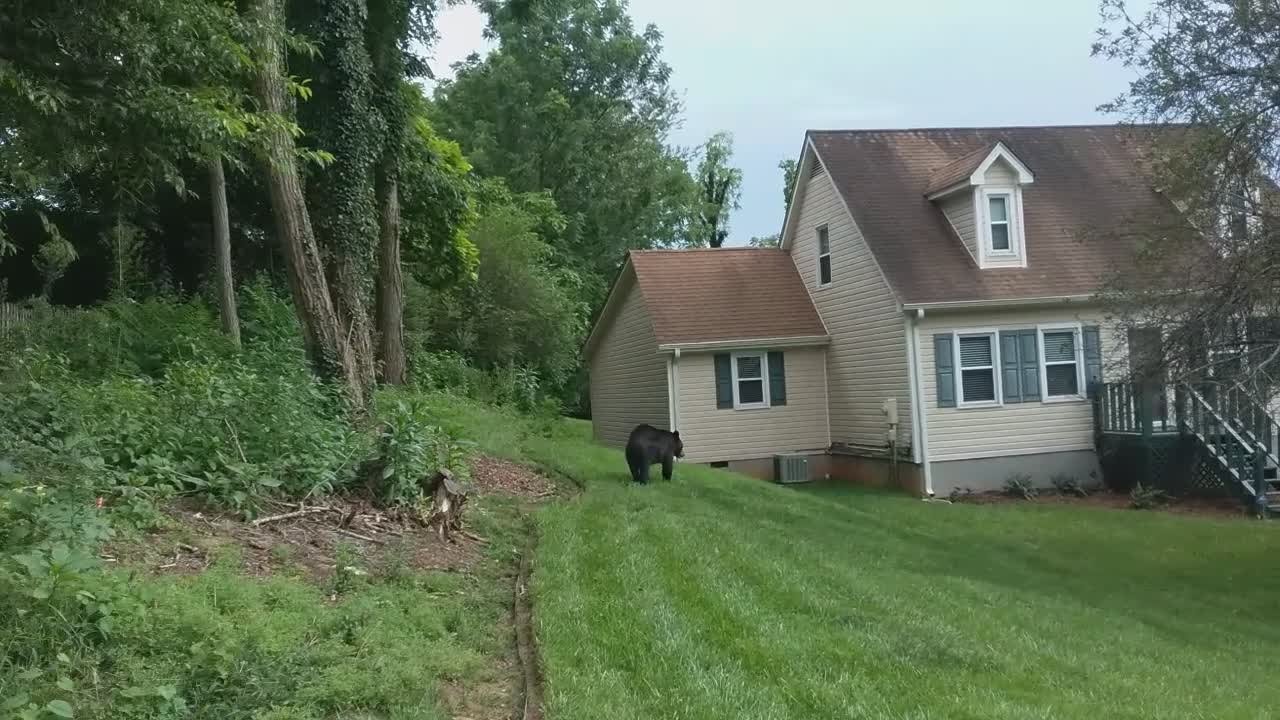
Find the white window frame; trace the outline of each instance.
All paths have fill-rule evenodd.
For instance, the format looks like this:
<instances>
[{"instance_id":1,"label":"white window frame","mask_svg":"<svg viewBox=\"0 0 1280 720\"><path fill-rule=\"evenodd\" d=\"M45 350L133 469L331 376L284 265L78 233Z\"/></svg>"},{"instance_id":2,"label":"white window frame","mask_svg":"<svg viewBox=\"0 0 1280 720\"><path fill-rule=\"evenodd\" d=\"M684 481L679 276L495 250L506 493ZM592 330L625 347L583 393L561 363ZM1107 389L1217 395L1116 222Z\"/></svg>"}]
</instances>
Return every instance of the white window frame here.
<instances>
[{"instance_id":1,"label":"white window frame","mask_svg":"<svg viewBox=\"0 0 1280 720\"><path fill-rule=\"evenodd\" d=\"M979 263L981 268L996 267L1026 267L1026 261L1022 197L1022 189L1020 185L984 185L976 188L974 194L975 216L978 220L979 230ZM990 204L989 199L993 196L1000 196L1006 198L1006 207L1007 225L1009 229L1009 250L995 250L992 243Z\"/></svg>"},{"instance_id":2,"label":"white window frame","mask_svg":"<svg viewBox=\"0 0 1280 720\"><path fill-rule=\"evenodd\" d=\"M815 227L815 240L817 255L815 270L817 285L819 289L828 287L833 284L834 276L834 268L831 266L831 279L824 283L822 280L822 259L827 258L830 266L832 256L831 249L830 229L828 225L824 224ZM822 253L822 236L825 232L827 239L827 251Z\"/></svg>"},{"instance_id":3,"label":"white window frame","mask_svg":"<svg viewBox=\"0 0 1280 720\"><path fill-rule=\"evenodd\" d=\"M1039 348L1038 361L1040 380L1041 404L1081 402L1086 400L1083 336L1083 323L1079 322L1042 324L1037 326L1037 336ZM1073 336L1077 385L1077 394L1071 395L1049 396L1048 389L1047 367L1051 365L1066 365L1066 361L1047 362L1045 347L1045 333L1061 332L1067 330L1073 331Z\"/></svg>"},{"instance_id":4,"label":"white window frame","mask_svg":"<svg viewBox=\"0 0 1280 720\"><path fill-rule=\"evenodd\" d=\"M749 410L770 408L771 400L769 389L769 379L768 356L767 352L749 351L731 353L731 376L733 384L734 410ZM740 398L739 386L738 361L739 357L756 357L760 359L762 395L763 401L758 403L743 403ZM741 378L747 382L756 378Z\"/></svg>"},{"instance_id":5,"label":"white window frame","mask_svg":"<svg viewBox=\"0 0 1280 720\"><path fill-rule=\"evenodd\" d=\"M953 366L955 371L956 408L986 408L1003 406L1003 397L999 333L998 329L992 328L954 329L952 335ZM988 336L992 352L992 364L990 368L993 377L994 399L968 402L964 399L963 381L965 368L961 363L960 337L984 336ZM973 370L985 369L985 365L966 368Z\"/></svg>"},{"instance_id":6,"label":"white window frame","mask_svg":"<svg viewBox=\"0 0 1280 720\"><path fill-rule=\"evenodd\" d=\"M986 224L986 228L988 243L988 251L992 256L1003 255L1016 255L1013 225L1013 192L988 191L984 193L986 205L989 214ZM1006 235L1008 247L1001 249L994 247L994 227L998 224L1003 224L1006 228ZM991 214L991 200L996 198L1004 200L1005 210L1005 220L997 222Z\"/></svg>"}]
</instances>

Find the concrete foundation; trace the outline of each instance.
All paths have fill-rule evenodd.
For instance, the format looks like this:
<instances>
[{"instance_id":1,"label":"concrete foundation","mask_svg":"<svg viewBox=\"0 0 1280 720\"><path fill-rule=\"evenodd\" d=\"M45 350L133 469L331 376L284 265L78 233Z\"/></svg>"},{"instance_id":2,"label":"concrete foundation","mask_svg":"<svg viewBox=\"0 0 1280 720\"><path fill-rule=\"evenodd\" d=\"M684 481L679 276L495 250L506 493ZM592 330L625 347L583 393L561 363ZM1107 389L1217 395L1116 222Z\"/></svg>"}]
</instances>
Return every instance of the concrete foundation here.
<instances>
[{"instance_id":1,"label":"concrete foundation","mask_svg":"<svg viewBox=\"0 0 1280 720\"><path fill-rule=\"evenodd\" d=\"M1002 489L1007 478L1015 474L1029 475L1034 486L1040 488L1052 487L1051 479L1056 475L1073 476L1086 487L1095 486L1101 483L1101 474L1096 452L1092 450L1073 451L936 462L930 464L935 496L944 498L956 489L967 489L977 492L997 491Z\"/></svg>"},{"instance_id":2,"label":"concrete foundation","mask_svg":"<svg viewBox=\"0 0 1280 720\"><path fill-rule=\"evenodd\" d=\"M832 480L870 487L899 490L914 495L923 495L923 473L921 467L907 460L898 460L895 481L894 470L888 458L862 456L837 452L833 453L815 453L809 455L810 476L813 481ZM727 470L772 482L776 480L773 458L728 461Z\"/></svg>"}]
</instances>

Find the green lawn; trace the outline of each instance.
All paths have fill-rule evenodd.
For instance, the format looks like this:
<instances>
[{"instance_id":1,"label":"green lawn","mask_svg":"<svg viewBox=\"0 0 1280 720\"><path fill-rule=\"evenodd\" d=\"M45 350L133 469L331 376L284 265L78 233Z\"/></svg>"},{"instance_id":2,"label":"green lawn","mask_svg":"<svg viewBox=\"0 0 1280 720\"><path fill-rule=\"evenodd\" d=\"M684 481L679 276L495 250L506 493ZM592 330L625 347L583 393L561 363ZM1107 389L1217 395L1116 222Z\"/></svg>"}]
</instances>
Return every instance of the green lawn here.
<instances>
[{"instance_id":1,"label":"green lawn","mask_svg":"<svg viewBox=\"0 0 1280 720\"><path fill-rule=\"evenodd\" d=\"M446 412L489 450L530 462L586 487L577 498L543 510L535 574L536 628L546 676L549 719L659 718L1265 718L1280 711L1280 524L1179 517L1160 513L1036 506L953 506L843 488L791 489L702 468L679 467L673 484L630 486L621 453L591 446L582 423L547 430L455 406Z\"/></svg>"}]
</instances>

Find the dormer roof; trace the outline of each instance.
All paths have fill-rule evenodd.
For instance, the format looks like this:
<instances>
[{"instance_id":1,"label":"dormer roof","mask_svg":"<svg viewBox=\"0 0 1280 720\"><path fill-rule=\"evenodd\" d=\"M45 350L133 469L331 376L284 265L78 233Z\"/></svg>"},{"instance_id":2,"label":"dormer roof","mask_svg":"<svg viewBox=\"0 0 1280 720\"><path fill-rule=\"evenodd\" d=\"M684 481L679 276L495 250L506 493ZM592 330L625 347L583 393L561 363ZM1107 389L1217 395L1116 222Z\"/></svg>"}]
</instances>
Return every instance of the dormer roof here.
<instances>
[{"instance_id":1,"label":"dormer roof","mask_svg":"<svg viewBox=\"0 0 1280 720\"><path fill-rule=\"evenodd\" d=\"M1020 159L1001 142L998 141L985 147L981 147L946 164L934 171L924 194L930 199L935 199L965 188L983 184L986 171L999 160L1006 161L1014 171L1019 183L1024 185L1034 183L1034 174Z\"/></svg>"}]
</instances>

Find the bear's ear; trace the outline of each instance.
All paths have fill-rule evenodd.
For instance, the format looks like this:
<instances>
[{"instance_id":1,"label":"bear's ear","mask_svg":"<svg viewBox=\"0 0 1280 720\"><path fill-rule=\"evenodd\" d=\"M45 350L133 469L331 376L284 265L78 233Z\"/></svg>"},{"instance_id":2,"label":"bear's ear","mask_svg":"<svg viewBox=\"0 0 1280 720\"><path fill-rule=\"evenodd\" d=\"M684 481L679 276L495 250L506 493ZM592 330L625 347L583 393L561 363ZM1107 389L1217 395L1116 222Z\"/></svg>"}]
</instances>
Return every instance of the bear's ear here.
<instances>
[{"instance_id":1,"label":"bear's ear","mask_svg":"<svg viewBox=\"0 0 1280 720\"><path fill-rule=\"evenodd\" d=\"M672 434L673 437L678 439L679 437L679 432L677 431L673 431Z\"/></svg>"}]
</instances>

